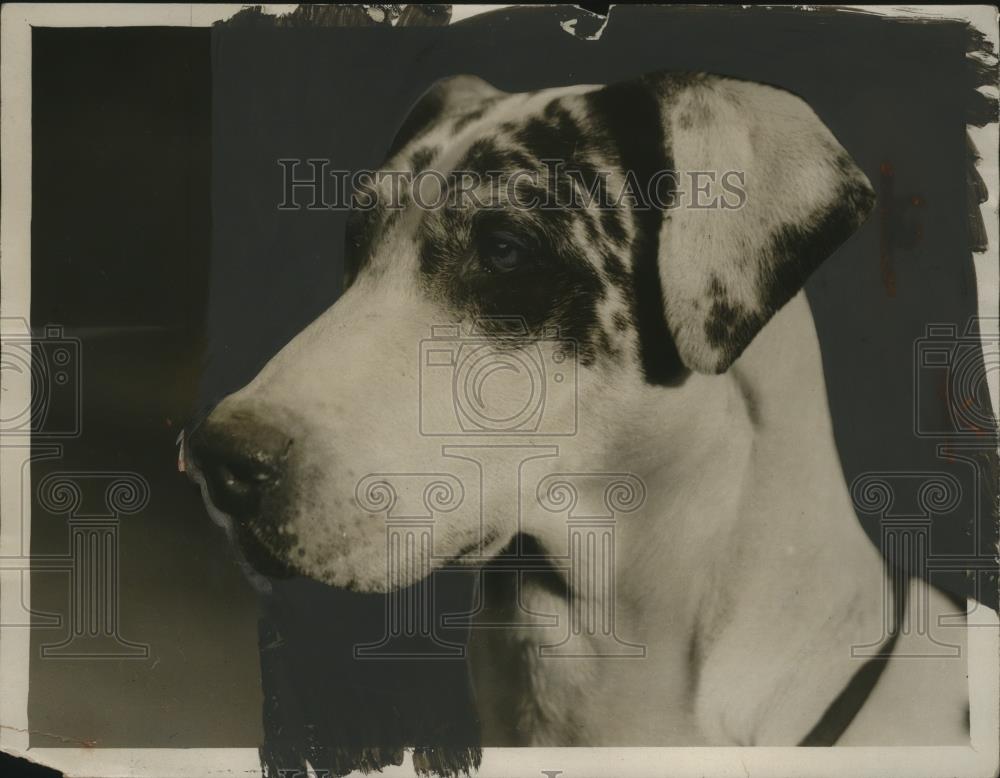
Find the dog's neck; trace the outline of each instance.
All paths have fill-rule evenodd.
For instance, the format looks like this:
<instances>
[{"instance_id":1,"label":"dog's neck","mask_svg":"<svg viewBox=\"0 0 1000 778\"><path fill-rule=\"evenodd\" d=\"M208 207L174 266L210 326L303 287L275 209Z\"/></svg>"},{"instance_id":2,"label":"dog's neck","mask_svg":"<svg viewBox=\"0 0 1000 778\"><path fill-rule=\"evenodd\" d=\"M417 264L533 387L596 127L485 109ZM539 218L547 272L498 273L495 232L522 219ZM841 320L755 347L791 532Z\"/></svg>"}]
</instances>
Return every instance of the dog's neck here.
<instances>
[{"instance_id":1,"label":"dog's neck","mask_svg":"<svg viewBox=\"0 0 1000 778\"><path fill-rule=\"evenodd\" d=\"M697 702L698 723L712 736L743 744L792 744L808 732L859 666L850 648L879 640L882 635L885 573L882 559L857 522L835 443L817 337L804 293L799 295L771 322L729 375L747 401L745 418L751 426L739 497L723 536L703 552L718 566L713 588L705 592L698 627L704 636Z\"/></svg>"},{"instance_id":2,"label":"dog's neck","mask_svg":"<svg viewBox=\"0 0 1000 778\"><path fill-rule=\"evenodd\" d=\"M670 434L659 429L656 409L622 431L627 461L650 489L644 512L619 521L616 534L615 633L624 641L647 646L646 659L625 670L630 660L598 657L590 676L609 677L626 690L635 679L639 693L660 695L654 709L674 712L669 722L679 744L713 743L794 745L812 727L858 667L850 647L881 638L883 568L878 554L857 523L844 481L833 437L817 340L807 303L801 294L773 320L732 370L723 376L692 376L684 390L698 402L681 420L669 418ZM566 576L571 599L584 608L600 594Z\"/></svg>"}]
</instances>

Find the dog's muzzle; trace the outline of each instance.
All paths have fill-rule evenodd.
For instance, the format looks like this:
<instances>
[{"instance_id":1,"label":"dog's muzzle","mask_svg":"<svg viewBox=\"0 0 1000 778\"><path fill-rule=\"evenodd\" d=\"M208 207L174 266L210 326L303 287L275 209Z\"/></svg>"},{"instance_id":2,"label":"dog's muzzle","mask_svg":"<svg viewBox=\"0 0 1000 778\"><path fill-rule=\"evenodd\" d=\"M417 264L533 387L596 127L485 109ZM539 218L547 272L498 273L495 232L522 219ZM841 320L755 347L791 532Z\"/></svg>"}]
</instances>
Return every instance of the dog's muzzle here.
<instances>
[{"instance_id":1,"label":"dog's muzzle","mask_svg":"<svg viewBox=\"0 0 1000 778\"><path fill-rule=\"evenodd\" d=\"M259 573L273 577L286 577L293 572L279 559L294 539L280 530L284 513L288 460L293 442L289 436L250 413L242 411L230 414L221 422L209 415L187 439L185 454L192 478L202 484L210 510L228 520L247 562Z\"/></svg>"}]
</instances>

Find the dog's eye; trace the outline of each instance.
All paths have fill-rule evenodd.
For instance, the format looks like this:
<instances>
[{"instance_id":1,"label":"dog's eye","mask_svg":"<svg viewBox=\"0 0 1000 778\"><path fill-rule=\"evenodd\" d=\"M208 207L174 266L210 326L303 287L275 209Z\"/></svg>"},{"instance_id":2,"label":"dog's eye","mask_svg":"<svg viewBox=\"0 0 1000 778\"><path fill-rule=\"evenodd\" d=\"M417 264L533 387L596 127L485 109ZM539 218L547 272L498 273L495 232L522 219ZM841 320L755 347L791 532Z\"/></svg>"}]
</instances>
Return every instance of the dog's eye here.
<instances>
[{"instance_id":1,"label":"dog's eye","mask_svg":"<svg viewBox=\"0 0 1000 778\"><path fill-rule=\"evenodd\" d=\"M481 261L487 271L493 273L509 273L523 267L525 263L525 247L519 240L509 233L501 232L493 232L483 238L480 243L479 253Z\"/></svg>"}]
</instances>

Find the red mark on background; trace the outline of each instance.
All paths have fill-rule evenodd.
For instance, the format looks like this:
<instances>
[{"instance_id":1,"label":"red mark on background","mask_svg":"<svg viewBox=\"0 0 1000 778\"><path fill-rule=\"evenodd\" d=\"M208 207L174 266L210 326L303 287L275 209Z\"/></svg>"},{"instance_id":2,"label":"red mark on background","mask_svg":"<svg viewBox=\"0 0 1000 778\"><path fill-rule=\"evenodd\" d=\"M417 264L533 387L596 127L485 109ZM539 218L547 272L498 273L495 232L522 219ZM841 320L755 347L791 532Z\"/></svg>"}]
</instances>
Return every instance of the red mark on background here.
<instances>
[{"instance_id":1,"label":"red mark on background","mask_svg":"<svg viewBox=\"0 0 1000 778\"><path fill-rule=\"evenodd\" d=\"M891 232L894 174L892 164L883 161L880 165L880 188L879 193L880 205L879 209L880 221L880 267L882 283L889 297L895 297L896 291L896 280L893 265L890 236Z\"/></svg>"},{"instance_id":2,"label":"red mark on background","mask_svg":"<svg viewBox=\"0 0 1000 778\"><path fill-rule=\"evenodd\" d=\"M973 434L980 437L990 435L992 431L985 428L975 420L969 420L968 424ZM978 408L979 403L977 398L972 396L967 396L964 400L962 404L967 416L974 409Z\"/></svg>"},{"instance_id":3,"label":"red mark on background","mask_svg":"<svg viewBox=\"0 0 1000 778\"><path fill-rule=\"evenodd\" d=\"M948 411L950 407L950 396L947 375L943 372L938 376L936 391L937 396L940 401L943 408Z\"/></svg>"},{"instance_id":4,"label":"red mark on background","mask_svg":"<svg viewBox=\"0 0 1000 778\"><path fill-rule=\"evenodd\" d=\"M925 201L923 197L919 195L913 195L910 200L910 204L916 208L921 208L925 205ZM915 242L920 242L923 237L923 228L922 224L918 223L915 229L914 238L915 236Z\"/></svg>"}]
</instances>

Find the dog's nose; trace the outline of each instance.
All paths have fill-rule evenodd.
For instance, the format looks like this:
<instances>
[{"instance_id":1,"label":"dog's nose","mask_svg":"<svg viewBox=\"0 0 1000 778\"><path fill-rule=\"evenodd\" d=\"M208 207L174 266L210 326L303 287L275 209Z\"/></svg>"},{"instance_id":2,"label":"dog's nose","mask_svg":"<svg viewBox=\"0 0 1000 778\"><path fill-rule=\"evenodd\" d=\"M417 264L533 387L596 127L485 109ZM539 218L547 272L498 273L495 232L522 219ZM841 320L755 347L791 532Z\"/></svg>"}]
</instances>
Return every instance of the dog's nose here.
<instances>
[{"instance_id":1,"label":"dog's nose","mask_svg":"<svg viewBox=\"0 0 1000 778\"><path fill-rule=\"evenodd\" d=\"M211 416L202 423L188 439L189 451L195 465L205 480L212 501L222 511L236 518L250 518L258 514L262 499L280 485L292 439L279 430L248 414L231 414L223 421L213 421Z\"/></svg>"}]
</instances>

